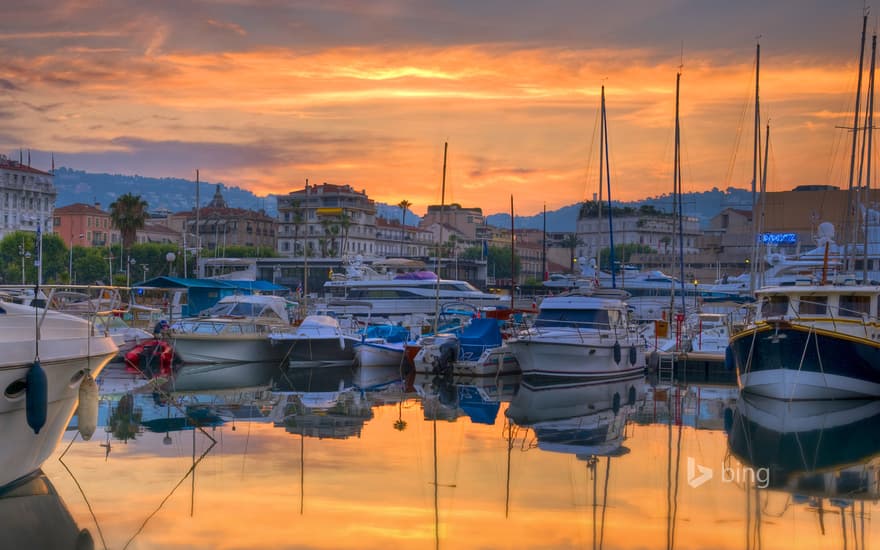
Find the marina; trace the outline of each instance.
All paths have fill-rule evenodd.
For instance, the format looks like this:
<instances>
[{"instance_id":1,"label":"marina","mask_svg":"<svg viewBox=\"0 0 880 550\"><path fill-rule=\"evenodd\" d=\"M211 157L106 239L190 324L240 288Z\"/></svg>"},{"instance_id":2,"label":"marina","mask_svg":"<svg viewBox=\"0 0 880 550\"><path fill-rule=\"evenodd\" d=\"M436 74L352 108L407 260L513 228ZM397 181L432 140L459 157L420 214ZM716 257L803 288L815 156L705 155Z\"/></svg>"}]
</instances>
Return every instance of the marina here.
<instances>
[{"instance_id":1,"label":"marina","mask_svg":"<svg viewBox=\"0 0 880 550\"><path fill-rule=\"evenodd\" d=\"M0 549L162 550L167 549L746 550L868 550L880 536L880 383L880 198L873 141L877 32L865 3L766 3L755 11L736 4L656 1L631 3L269 2L181 2L172 6L130 2L110 11L93 2L35 3L7 8L0 20L0 119L0 427Z\"/></svg>"}]
</instances>

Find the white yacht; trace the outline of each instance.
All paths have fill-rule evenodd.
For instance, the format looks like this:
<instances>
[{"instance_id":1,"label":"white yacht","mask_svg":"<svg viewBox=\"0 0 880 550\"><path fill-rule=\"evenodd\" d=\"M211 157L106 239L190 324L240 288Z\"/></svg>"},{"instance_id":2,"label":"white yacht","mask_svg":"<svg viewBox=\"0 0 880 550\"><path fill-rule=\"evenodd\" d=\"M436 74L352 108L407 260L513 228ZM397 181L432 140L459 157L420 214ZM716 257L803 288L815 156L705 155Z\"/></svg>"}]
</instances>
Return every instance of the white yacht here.
<instances>
[{"instance_id":1,"label":"white yacht","mask_svg":"<svg viewBox=\"0 0 880 550\"><path fill-rule=\"evenodd\" d=\"M289 327L291 322L291 311L298 305L281 297L268 295L236 295L222 298L216 305L203 312L197 317L185 319L174 324L171 333L175 352L184 363L230 363L280 361L284 358L284 350L271 344L268 336L271 331L283 327Z\"/></svg>"},{"instance_id":2,"label":"white yacht","mask_svg":"<svg viewBox=\"0 0 880 550\"><path fill-rule=\"evenodd\" d=\"M597 289L590 292L582 291L544 298L540 306L538 316L530 327L507 341L505 345L514 355L524 376L537 375L579 377L598 380L643 372L645 367L645 344L635 324L630 322L624 292Z\"/></svg>"},{"instance_id":3,"label":"white yacht","mask_svg":"<svg viewBox=\"0 0 880 550\"><path fill-rule=\"evenodd\" d=\"M632 266L623 266L613 278L611 273L599 270L594 259L588 260L582 257L577 261L580 267L580 275L576 277L558 277L554 280L544 281L544 286L553 291L558 288L563 289L622 289L628 293L627 304L633 311L636 318L640 320L653 320L662 319L664 314L668 314L671 307L681 310L682 300L687 311L696 310L701 303L725 302L738 303L746 301L747 297L738 285L709 285L701 283L684 282L658 270L640 271Z\"/></svg>"},{"instance_id":4,"label":"white yacht","mask_svg":"<svg viewBox=\"0 0 880 550\"><path fill-rule=\"evenodd\" d=\"M437 302L444 303L458 301L465 302L477 307L499 306L505 298L499 295L480 291L468 282L459 280L438 279L435 273L428 271L418 271L403 273L380 273L357 260L347 266L345 274L335 274L324 285L325 294L331 299L340 299L355 300L370 303L372 316L402 316L414 314L435 314Z\"/></svg>"},{"instance_id":5,"label":"white yacht","mask_svg":"<svg viewBox=\"0 0 880 550\"><path fill-rule=\"evenodd\" d=\"M96 334L92 325L88 320L64 313L13 303L0 299L0 337L3 353L0 357L0 387L4 391L0 402L0 431L5 439L0 451L0 488L38 470L55 448L77 405L80 384L87 375L96 376L117 353L117 347L109 336ZM38 408L45 407L44 424L39 428L32 426L26 408L28 398L28 374L37 358L45 375L45 400ZM30 399L39 394L39 389L35 389Z\"/></svg>"},{"instance_id":6,"label":"white yacht","mask_svg":"<svg viewBox=\"0 0 880 550\"><path fill-rule=\"evenodd\" d=\"M336 318L326 315L309 315L298 326L285 330L274 331L268 336L275 349L275 355L280 354L288 363L290 368L329 367L352 366L355 360L355 347L362 339L352 331L345 330Z\"/></svg>"}]
</instances>

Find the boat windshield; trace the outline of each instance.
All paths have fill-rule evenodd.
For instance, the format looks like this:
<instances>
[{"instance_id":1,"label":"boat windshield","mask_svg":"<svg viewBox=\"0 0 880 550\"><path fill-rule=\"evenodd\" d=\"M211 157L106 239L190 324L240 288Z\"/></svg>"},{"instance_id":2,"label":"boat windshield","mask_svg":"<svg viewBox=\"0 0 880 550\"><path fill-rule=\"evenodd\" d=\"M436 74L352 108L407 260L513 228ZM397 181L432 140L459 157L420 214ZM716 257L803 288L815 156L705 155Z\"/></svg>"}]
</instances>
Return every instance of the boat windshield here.
<instances>
[{"instance_id":1,"label":"boat windshield","mask_svg":"<svg viewBox=\"0 0 880 550\"><path fill-rule=\"evenodd\" d=\"M619 317L619 312L614 310L602 309L542 309L532 326L550 328L567 327L589 329L609 329L612 323L616 323Z\"/></svg>"},{"instance_id":2,"label":"boat windshield","mask_svg":"<svg viewBox=\"0 0 880 550\"><path fill-rule=\"evenodd\" d=\"M222 316L241 317L260 317L263 313L265 306L264 304L245 302L228 302L224 303L219 303L212 307L203 311L200 315L202 317L218 317Z\"/></svg>"}]
</instances>

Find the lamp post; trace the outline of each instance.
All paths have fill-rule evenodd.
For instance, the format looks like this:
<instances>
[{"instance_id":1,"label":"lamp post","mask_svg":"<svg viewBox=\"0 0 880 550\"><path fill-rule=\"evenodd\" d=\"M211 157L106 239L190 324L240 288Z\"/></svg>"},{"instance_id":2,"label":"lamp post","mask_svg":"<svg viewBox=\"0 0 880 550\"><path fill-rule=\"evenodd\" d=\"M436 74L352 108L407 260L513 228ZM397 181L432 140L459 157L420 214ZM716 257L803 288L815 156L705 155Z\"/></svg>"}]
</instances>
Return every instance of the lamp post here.
<instances>
[{"instance_id":1,"label":"lamp post","mask_svg":"<svg viewBox=\"0 0 880 550\"><path fill-rule=\"evenodd\" d=\"M173 275L172 274L172 265L175 259L176 259L176 255L172 252L168 252L165 258L169 265L169 276Z\"/></svg>"},{"instance_id":2,"label":"lamp post","mask_svg":"<svg viewBox=\"0 0 880 550\"><path fill-rule=\"evenodd\" d=\"M145 265L147 264L142 264L143 275L143 279L142 282L145 282L146 280L147 273L149 270L149 266Z\"/></svg>"},{"instance_id":3,"label":"lamp post","mask_svg":"<svg viewBox=\"0 0 880 550\"><path fill-rule=\"evenodd\" d=\"M24 243L23 238L19 248L19 254L21 258L21 284L24 285L26 284L25 273L25 260L31 258L31 253L25 250Z\"/></svg>"},{"instance_id":4,"label":"lamp post","mask_svg":"<svg viewBox=\"0 0 880 550\"><path fill-rule=\"evenodd\" d=\"M130 269L132 266L136 264L136 260L129 255L126 267L126 287L130 289Z\"/></svg>"},{"instance_id":5,"label":"lamp post","mask_svg":"<svg viewBox=\"0 0 880 550\"><path fill-rule=\"evenodd\" d=\"M73 257L74 239L73 234L71 234L69 254L69 280L71 284L75 284L73 276ZM83 234L79 234L79 239L82 240L84 236Z\"/></svg>"}]
</instances>

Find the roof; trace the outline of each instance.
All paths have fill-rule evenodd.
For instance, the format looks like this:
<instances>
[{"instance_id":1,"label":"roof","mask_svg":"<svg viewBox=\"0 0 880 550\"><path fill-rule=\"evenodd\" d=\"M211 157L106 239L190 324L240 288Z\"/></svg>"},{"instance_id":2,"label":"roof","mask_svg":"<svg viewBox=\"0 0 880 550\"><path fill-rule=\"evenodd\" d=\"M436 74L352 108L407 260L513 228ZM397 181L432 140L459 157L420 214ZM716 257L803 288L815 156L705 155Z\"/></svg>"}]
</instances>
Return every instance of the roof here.
<instances>
[{"instance_id":1,"label":"roof","mask_svg":"<svg viewBox=\"0 0 880 550\"><path fill-rule=\"evenodd\" d=\"M39 170L28 165L9 159L4 156L0 157L0 169L3 169L36 174L48 176L52 176L53 174Z\"/></svg>"},{"instance_id":2,"label":"roof","mask_svg":"<svg viewBox=\"0 0 880 550\"><path fill-rule=\"evenodd\" d=\"M208 288L235 289L257 291L283 291L290 290L286 287L282 286L264 280L248 281L235 280L203 279L184 278L165 276L160 276L141 283L138 287L159 288Z\"/></svg>"},{"instance_id":3,"label":"roof","mask_svg":"<svg viewBox=\"0 0 880 550\"><path fill-rule=\"evenodd\" d=\"M93 215L101 215L109 217L110 214L91 204L79 203L74 203L72 204L54 208L55 214L80 214L87 213Z\"/></svg>"}]
</instances>

